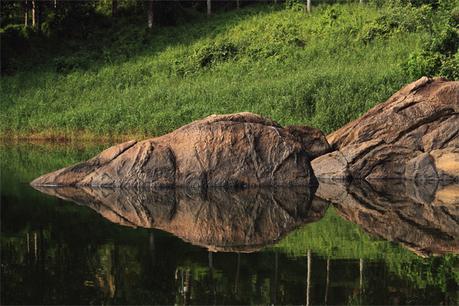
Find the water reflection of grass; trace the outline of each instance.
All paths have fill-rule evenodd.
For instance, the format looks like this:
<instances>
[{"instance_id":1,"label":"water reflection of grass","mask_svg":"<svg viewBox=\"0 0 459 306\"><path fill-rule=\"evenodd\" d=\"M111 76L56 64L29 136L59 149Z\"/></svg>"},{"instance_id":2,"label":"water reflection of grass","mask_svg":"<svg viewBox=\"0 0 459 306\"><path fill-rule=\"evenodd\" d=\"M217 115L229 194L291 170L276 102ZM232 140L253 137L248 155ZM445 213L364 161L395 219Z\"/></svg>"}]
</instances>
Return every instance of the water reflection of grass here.
<instances>
[{"instance_id":1,"label":"water reflection of grass","mask_svg":"<svg viewBox=\"0 0 459 306\"><path fill-rule=\"evenodd\" d=\"M332 259L363 259L367 261L384 260L390 271L405 279L415 283L418 288L425 288L432 286L438 286L445 292L449 286L459 284L459 256L453 255L438 256L426 258L422 258L411 252L393 243L371 237L356 225L339 217L334 208L330 207L321 221L307 225L291 234L272 248L278 249L292 256L306 256L307 252L311 250L321 256Z\"/></svg>"},{"instance_id":2,"label":"water reflection of grass","mask_svg":"<svg viewBox=\"0 0 459 306\"><path fill-rule=\"evenodd\" d=\"M308 250L313 250L322 256L337 259L350 259L354 258L377 259L384 258L386 253L396 253L415 258L415 255L385 241L373 239L367 234L362 231L359 227L345 220L338 216L332 205L327 211L323 219L319 222L308 224L299 230L292 233L275 246L293 256L305 256Z\"/></svg>"}]
</instances>

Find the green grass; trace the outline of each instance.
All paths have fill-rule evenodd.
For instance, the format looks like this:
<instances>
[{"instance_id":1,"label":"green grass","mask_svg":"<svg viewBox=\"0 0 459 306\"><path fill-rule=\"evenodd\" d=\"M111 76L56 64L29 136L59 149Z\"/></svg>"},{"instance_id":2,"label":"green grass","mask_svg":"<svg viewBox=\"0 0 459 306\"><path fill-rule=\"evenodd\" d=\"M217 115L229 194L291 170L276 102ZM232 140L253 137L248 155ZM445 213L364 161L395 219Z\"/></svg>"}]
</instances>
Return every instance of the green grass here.
<instances>
[{"instance_id":1,"label":"green grass","mask_svg":"<svg viewBox=\"0 0 459 306\"><path fill-rule=\"evenodd\" d=\"M411 53L420 50L423 41L429 37L422 9L412 7L400 9L355 4L317 7L311 16L302 12L263 5L221 14L177 27L157 28L152 34L145 30L143 24L122 19L108 30L95 31L89 41L67 44L41 64L23 65L14 75L1 77L1 97L0 136L5 137L36 136L43 137L60 136L74 138L85 136L112 137L123 135L147 136L163 134L191 121L215 113L227 113L249 111L271 117L282 124L308 124L330 132L362 114L377 103L383 101L405 84L413 80L402 68Z\"/></svg>"}]
</instances>

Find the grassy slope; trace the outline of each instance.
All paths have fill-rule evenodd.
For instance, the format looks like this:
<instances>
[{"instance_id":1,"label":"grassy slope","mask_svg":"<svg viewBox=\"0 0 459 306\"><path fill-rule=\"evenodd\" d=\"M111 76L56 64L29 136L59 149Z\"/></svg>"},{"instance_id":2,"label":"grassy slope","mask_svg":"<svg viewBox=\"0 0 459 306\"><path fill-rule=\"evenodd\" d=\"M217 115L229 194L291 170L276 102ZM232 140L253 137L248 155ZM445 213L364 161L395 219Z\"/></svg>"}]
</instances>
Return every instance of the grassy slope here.
<instances>
[{"instance_id":1,"label":"grassy slope","mask_svg":"<svg viewBox=\"0 0 459 306\"><path fill-rule=\"evenodd\" d=\"M411 81L400 65L407 59L409 53L418 49L428 34L420 30L389 34L368 42L363 39L368 31L368 25L380 16L387 14L387 10L358 5L337 5L330 7L317 8L311 16L295 11L263 6L227 13L176 28L160 28L154 33L145 32L142 25L122 23L108 31L95 34L89 47L77 46L80 51L70 56L51 59L42 65L1 79L2 91L0 123L0 136L67 136L65 137L131 135L160 135L198 118L211 114L250 111L271 117L282 124L309 124L329 132L357 117L377 103L383 101L404 84ZM75 63L81 68L58 72Z\"/></svg>"}]
</instances>

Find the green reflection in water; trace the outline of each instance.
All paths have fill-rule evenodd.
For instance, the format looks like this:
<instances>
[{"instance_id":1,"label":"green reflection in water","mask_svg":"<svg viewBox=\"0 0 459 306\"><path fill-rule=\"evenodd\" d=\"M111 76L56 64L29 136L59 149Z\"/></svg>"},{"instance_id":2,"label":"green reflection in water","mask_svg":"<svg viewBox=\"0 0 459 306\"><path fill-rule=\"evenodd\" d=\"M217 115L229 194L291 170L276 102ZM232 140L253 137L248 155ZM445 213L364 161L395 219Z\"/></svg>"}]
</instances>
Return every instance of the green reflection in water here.
<instances>
[{"instance_id":1,"label":"green reflection in water","mask_svg":"<svg viewBox=\"0 0 459 306\"><path fill-rule=\"evenodd\" d=\"M396 304L458 304L459 259L453 255L422 258L392 243L372 238L355 225L339 217L334 208L330 207L323 219L293 232L276 245L252 254L226 253L210 253L204 249L190 245L167 233L158 230L134 229L112 224L90 209L41 194L28 186L30 180L43 173L89 158L108 145L2 145L0 149L1 183L1 304L10 304L244 304Z\"/></svg>"},{"instance_id":2,"label":"green reflection in water","mask_svg":"<svg viewBox=\"0 0 459 306\"><path fill-rule=\"evenodd\" d=\"M432 286L439 288L445 293L448 289L449 282L459 283L459 257L455 255L434 256L423 258L393 243L373 238L364 232L356 225L341 218L333 207L330 207L324 217L318 222L310 224L290 234L273 247L279 249L294 257L305 256L308 250L312 250L322 257L334 259L361 259L367 261L384 261L389 270L401 278L408 280L420 288L426 288Z\"/></svg>"}]
</instances>

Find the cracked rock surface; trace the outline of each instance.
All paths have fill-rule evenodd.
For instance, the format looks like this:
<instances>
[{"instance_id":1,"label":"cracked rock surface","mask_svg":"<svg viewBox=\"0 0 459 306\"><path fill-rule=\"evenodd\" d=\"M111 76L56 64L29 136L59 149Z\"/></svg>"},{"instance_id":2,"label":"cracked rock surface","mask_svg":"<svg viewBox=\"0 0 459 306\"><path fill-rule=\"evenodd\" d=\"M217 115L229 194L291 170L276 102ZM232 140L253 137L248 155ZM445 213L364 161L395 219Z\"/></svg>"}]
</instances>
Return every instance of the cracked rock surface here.
<instances>
[{"instance_id":1,"label":"cracked rock surface","mask_svg":"<svg viewBox=\"0 0 459 306\"><path fill-rule=\"evenodd\" d=\"M320 179L342 180L352 178L371 180L376 179L408 179L418 181L459 181L459 82L453 82L438 78L430 78L424 77L401 89L385 102L374 107L361 117L327 136L328 141L334 150L312 161L312 165L315 175Z\"/></svg>"},{"instance_id":2,"label":"cracked rock surface","mask_svg":"<svg viewBox=\"0 0 459 306\"><path fill-rule=\"evenodd\" d=\"M32 186L53 186L160 187L188 186L195 187L220 186L303 186L313 184L315 179L310 166L310 160L330 151L330 146L320 130L302 126L283 127L271 120L252 113L240 113L227 115L213 115L184 126L166 135L138 142L130 141L111 147L88 161L41 176L32 182Z\"/></svg>"}]
</instances>

